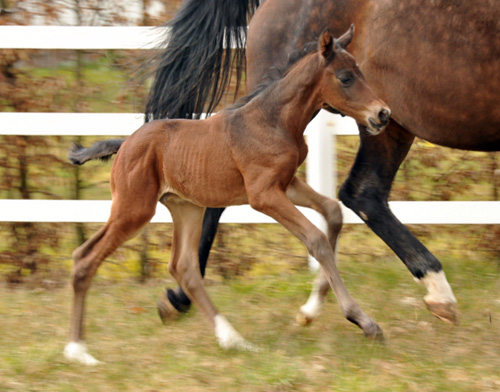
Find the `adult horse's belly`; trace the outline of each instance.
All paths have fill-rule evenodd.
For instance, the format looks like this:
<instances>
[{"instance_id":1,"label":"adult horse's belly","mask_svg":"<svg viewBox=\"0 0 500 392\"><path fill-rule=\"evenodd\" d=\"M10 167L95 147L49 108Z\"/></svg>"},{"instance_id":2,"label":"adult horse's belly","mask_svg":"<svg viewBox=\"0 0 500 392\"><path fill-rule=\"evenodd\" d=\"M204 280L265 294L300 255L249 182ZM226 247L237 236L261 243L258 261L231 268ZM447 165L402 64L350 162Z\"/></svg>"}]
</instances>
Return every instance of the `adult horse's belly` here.
<instances>
[{"instance_id":1,"label":"adult horse's belly","mask_svg":"<svg viewBox=\"0 0 500 392\"><path fill-rule=\"evenodd\" d=\"M469 0L436 0L425 2L418 0L377 0L367 1L349 0L304 2L283 0L267 0L258 10L250 24L248 40L248 65L247 86L250 91L260 82L269 68L286 64L288 52L315 38L327 26L337 37L353 22L356 26L353 43L347 48L356 58L368 82L376 94L391 106L394 119L414 135L440 145L466 149L487 150L500 150L500 36L500 2L496 0L476 0L472 6Z\"/></svg>"}]
</instances>

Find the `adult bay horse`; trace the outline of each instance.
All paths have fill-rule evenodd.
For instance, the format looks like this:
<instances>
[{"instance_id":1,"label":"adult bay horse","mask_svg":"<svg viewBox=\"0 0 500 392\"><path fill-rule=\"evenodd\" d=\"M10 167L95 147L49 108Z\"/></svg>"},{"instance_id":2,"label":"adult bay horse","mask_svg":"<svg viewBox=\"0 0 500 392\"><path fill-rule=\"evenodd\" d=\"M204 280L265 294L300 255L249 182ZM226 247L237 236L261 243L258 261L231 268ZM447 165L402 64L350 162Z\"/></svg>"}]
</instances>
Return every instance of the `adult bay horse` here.
<instances>
[{"instance_id":1,"label":"adult bay horse","mask_svg":"<svg viewBox=\"0 0 500 392\"><path fill-rule=\"evenodd\" d=\"M340 200L350 208L397 254L413 275L428 290L424 300L431 313L443 320L458 323L456 300L439 261L391 212L387 202L394 177L416 137L444 146L462 149L485 151L500 151L500 23L500 2L493 0L479 0L472 3L466 0L432 0L424 2L417 0L266 0L257 10L249 25L247 45L247 88L252 89L272 67L279 67L286 63L289 50L310 40L326 25L336 34L346 29L350 23L356 24L357 32L349 51L355 56L365 77L376 93L391 107L394 119L383 134L373 137L360 125L360 146L350 174L340 189ZM206 108L198 102L196 107L186 105L193 100L179 89L165 78L169 74L191 86L202 83L172 72L172 63L190 75L194 70L182 66L189 51L178 52L175 45L165 51L152 88L146 114L152 118L174 115L169 104L160 99L165 92L180 99L175 104L201 112ZM250 11L256 4L245 0L225 2L184 0L182 17L176 17L171 24L172 42L186 30L191 34L198 17L197 12L207 6L219 21L231 13L231 7L239 7L241 13ZM200 245L200 268L204 269L221 210L207 209ZM314 318L328 289L325 278L319 277L312 296L301 312L307 322ZM172 304L179 312L188 309L189 301L179 288L167 291L162 303ZM197 74L216 83L220 70L209 62L196 64ZM211 41L216 46L223 31L228 35L237 25L233 22L220 29ZM194 54L199 47L190 41L187 46ZM215 89L213 96L220 97L220 90ZM204 48L212 54L216 51L212 48ZM191 97L199 96L190 90Z\"/></svg>"},{"instance_id":2,"label":"adult bay horse","mask_svg":"<svg viewBox=\"0 0 500 392\"><path fill-rule=\"evenodd\" d=\"M352 27L336 41L327 29L309 49L300 51L300 57L281 77L262 86L239 103L205 120L172 119L156 120L145 124L125 141L102 141L87 149L74 145L68 156L73 163L81 164L91 159L104 158L117 153L111 172L112 210L107 223L92 237L73 252L74 263L73 276L74 299L69 343L64 350L66 358L86 364L97 364L96 359L87 352L83 343L83 327L85 299L93 277L102 261L152 219L158 200L170 210L173 222L173 238L169 270L189 297L200 309L213 329L220 346L224 348L253 348L216 309L205 290L198 263L198 247L206 207L222 207L248 203L255 209L272 217L303 242L320 263L346 318L360 327L367 336L378 337L383 333L378 325L365 313L349 294L337 270L334 251L343 220L338 203L319 194L294 175L306 157L307 149L303 134L308 123L321 108L329 108L352 116L373 135L379 134L390 121L390 109L374 96L359 70L353 57L344 50L354 37ZM297 209L296 205L312 208L321 213L328 223L328 236L322 233Z\"/></svg>"}]
</instances>

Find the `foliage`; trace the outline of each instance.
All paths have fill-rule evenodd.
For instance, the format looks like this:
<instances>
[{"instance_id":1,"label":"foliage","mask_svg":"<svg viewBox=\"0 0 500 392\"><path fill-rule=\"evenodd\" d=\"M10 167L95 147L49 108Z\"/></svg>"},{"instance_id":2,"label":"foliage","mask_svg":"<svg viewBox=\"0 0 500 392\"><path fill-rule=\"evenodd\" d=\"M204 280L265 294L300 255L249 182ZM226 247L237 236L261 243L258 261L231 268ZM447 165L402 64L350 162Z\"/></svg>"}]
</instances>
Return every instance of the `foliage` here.
<instances>
[{"instance_id":1,"label":"foliage","mask_svg":"<svg viewBox=\"0 0 500 392\"><path fill-rule=\"evenodd\" d=\"M151 55L142 51L51 51L1 50L0 55L0 110L27 112L142 112L147 91L146 75L136 72ZM109 199L109 164L90 162L82 168L73 168L65 159L67 148L74 140L86 145L107 137L66 137L0 136L0 198L81 199ZM396 178L391 195L393 200L498 200L500 177L500 159L498 154L457 151L436 146L417 140ZM68 269L71 250L97 229L95 225L77 225L72 229L67 224L23 224L0 224L0 269L10 282L52 280L61 275L57 261L63 260ZM242 275L253 276L269 270L277 271L290 266L303 268L306 252L300 243L277 225L225 225L220 228L209 263L213 274L229 279ZM10 3L10 12L0 14L0 24L28 24L41 15L46 23L59 24L68 9L73 8L81 24L123 24L123 2L108 1L105 8L98 0L56 0L48 2L31 0ZM111 258L109 265L116 266L104 274L109 277L138 276L141 280L165 275L171 232L169 225L151 225L146 231ZM359 142L358 137L338 137L337 143L339 185L345 179L352 164ZM485 227L480 230L480 248L488 250L483 256L497 258L500 254L499 227ZM172 15L181 1L166 1L163 14L154 17L146 12L137 22L147 24L158 24ZM443 229L415 227L414 231L424 240ZM358 244L352 251L362 255L371 251ZM148 1L143 1L144 10L148 9ZM343 231L350 232L354 228L346 227ZM298 175L303 175L303 166ZM265 248L263 255L257 256Z\"/></svg>"}]
</instances>

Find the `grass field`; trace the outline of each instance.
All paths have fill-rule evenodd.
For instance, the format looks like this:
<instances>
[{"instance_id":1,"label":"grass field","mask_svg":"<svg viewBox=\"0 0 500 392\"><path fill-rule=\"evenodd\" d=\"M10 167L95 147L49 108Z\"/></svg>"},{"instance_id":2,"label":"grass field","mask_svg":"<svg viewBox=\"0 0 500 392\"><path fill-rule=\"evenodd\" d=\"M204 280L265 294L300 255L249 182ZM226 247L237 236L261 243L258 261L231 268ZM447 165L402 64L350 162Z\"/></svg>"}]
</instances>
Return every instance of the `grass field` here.
<instances>
[{"instance_id":1,"label":"grass field","mask_svg":"<svg viewBox=\"0 0 500 392\"><path fill-rule=\"evenodd\" d=\"M319 318L310 327L299 327L294 320L296 311L307 297L313 276L295 260L292 268L266 269L264 264L244 276L222 281L212 269L209 273L208 290L218 307L247 339L261 348L258 353L221 351L201 314L196 310L164 327L157 318L155 302L163 286L174 284L171 280L154 279L142 285L131 279L112 279L103 274L95 280L88 300L87 343L91 353L104 363L97 367L83 367L68 363L61 355L67 338L72 291L68 284L51 289L0 286L0 391L307 391L500 391L500 270L498 261L481 253L472 242L462 243L472 228L439 228L425 241L442 261L459 303L462 324L455 328L433 318L422 303L423 289L414 283L405 267L364 226L349 226L341 243L339 268L347 286L366 312L380 324L386 335L385 345L366 340L359 329L344 319L332 294ZM266 249L261 249L255 257L265 257Z\"/></svg>"}]
</instances>

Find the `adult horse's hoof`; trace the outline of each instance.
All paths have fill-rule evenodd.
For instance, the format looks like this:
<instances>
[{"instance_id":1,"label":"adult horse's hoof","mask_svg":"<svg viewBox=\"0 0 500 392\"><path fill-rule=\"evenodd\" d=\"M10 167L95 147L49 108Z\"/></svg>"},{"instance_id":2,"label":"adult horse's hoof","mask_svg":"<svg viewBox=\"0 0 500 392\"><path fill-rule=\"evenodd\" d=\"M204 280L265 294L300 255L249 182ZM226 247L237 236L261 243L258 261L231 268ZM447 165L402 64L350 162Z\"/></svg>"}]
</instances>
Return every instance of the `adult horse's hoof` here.
<instances>
[{"instance_id":1,"label":"adult horse's hoof","mask_svg":"<svg viewBox=\"0 0 500 392\"><path fill-rule=\"evenodd\" d=\"M163 292L160 298L157 302L157 308L159 316L163 324L166 324L168 321L177 319L181 313L171 303L168 298L168 290Z\"/></svg>"},{"instance_id":2,"label":"adult horse's hoof","mask_svg":"<svg viewBox=\"0 0 500 392\"><path fill-rule=\"evenodd\" d=\"M424 303L425 303L430 313L434 316L447 323L457 326L459 325L459 315L457 307L455 303L449 302L443 302L445 303L438 302L434 302L424 299Z\"/></svg>"}]
</instances>

